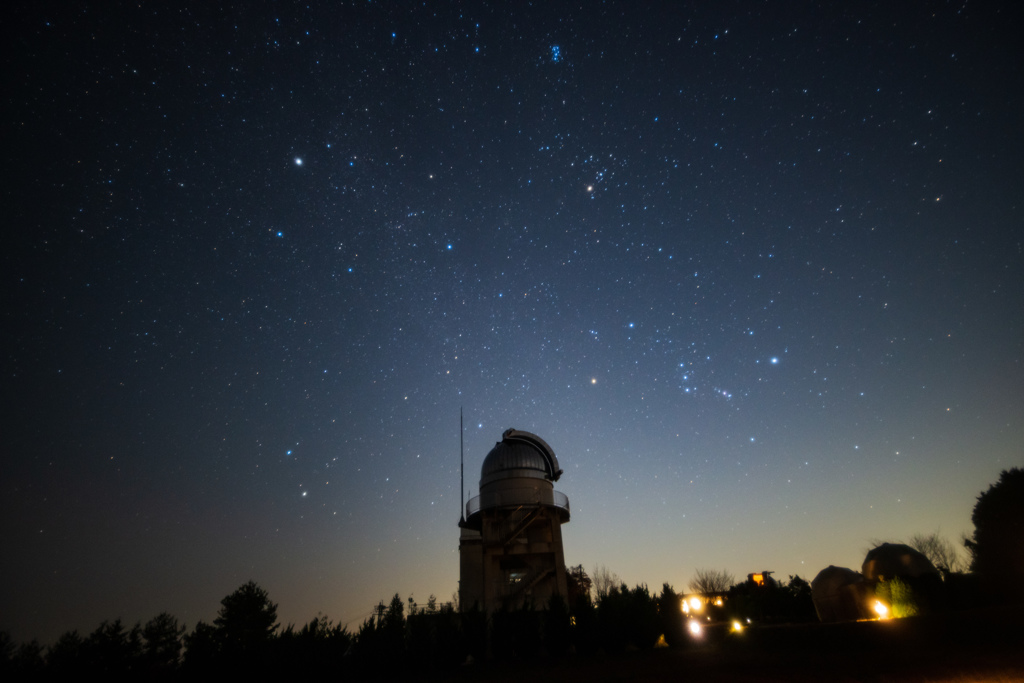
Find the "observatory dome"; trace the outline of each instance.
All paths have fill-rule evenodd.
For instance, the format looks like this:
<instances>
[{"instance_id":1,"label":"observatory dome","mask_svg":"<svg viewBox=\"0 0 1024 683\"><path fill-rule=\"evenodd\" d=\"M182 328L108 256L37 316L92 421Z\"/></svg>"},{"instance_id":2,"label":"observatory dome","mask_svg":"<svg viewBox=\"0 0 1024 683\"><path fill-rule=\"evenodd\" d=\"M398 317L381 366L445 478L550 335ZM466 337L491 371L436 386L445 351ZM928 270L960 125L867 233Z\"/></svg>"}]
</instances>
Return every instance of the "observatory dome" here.
<instances>
[{"instance_id":1,"label":"observatory dome","mask_svg":"<svg viewBox=\"0 0 1024 683\"><path fill-rule=\"evenodd\" d=\"M466 524L468 528L479 529L481 521L479 516L482 511L506 508L541 507L554 507L561 523L569 520L569 502L565 494L554 490L553 483L558 480L562 473L555 455L550 446L536 434L508 428L503 434L501 439L485 457L481 470L480 494L466 503Z\"/></svg>"},{"instance_id":2,"label":"observatory dome","mask_svg":"<svg viewBox=\"0 0 1024 683\"><path fill-rule=\"evenodd\" d=\"M504 479L518 479L527 478L557 481L562 472L552 449L540 437L528 432L510 429L504 432L502 441L497 443L484 459L481 471L481 487L493 482Z\"/></svg>"}]
</instances>

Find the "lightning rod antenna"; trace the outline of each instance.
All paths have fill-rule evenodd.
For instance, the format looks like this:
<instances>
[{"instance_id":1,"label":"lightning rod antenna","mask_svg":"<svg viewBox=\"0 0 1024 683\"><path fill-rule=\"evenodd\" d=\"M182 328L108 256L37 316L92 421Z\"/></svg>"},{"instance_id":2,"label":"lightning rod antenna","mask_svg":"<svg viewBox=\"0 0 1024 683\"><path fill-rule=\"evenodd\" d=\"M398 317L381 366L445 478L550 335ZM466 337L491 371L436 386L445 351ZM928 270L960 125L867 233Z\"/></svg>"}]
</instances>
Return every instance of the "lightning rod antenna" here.
<instances>
[{"instance_id":1,"label":"lightning rod antenna","mask_svg":"<svg viewBox=\"0 0 1024 683\"><path fill-rule=\"evenodd\" d=\"M463 420L463 409L460 405L460 522L464 522L464 512L465 508L464 499L464 454L463 437L464 433Z\"/></svg>"}]
</instances>

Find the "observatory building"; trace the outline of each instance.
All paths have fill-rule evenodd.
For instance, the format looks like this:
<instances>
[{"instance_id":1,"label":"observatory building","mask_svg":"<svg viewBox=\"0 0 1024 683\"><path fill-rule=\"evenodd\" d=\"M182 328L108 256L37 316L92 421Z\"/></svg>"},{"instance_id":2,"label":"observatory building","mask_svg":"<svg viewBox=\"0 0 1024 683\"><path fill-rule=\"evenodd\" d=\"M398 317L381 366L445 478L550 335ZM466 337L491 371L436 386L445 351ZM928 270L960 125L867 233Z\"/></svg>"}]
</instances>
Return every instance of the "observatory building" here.
<instances>
[{"instance_id":1,"label":"observatory building","mask_svg":"<svg viewBox=\"0 0 1024 683\"><path fill-rule=\"evenodd\" d=\"M478 496L469 500L461 521L459 601L463 609L470 609L475 605L488 612L503 608L518 608L529 602L535 607L544 609L552 595L567 596L561 525L569 521L570 513L567 495L554 490L553 483L563 474L553 451L539 436L509 428L483 461Z\"/></svg>"}]
</instances>

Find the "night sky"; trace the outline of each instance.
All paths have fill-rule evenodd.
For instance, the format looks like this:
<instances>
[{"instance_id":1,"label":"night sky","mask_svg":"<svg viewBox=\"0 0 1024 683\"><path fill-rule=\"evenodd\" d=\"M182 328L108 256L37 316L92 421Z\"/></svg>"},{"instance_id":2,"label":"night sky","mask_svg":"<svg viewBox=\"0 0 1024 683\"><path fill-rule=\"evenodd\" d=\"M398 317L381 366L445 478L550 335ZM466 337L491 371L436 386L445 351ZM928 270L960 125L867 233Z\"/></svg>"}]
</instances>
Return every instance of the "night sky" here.
<instances>
[{"instance_id":1,"label":"night sky","mask_svg":"<svg viewBox=\"0 0 1024 683\"><path fill-rule=\"evenodd\" d=\"M165 3L20 3L3 21L3 458L0 473L0 626L18 640L52 641L64 630L92 631L104 619L144 620L167 610L189 625L215 617L220 599L251 578L268 590L283 623L306 623L320 612L355 628L381 598L450 599L458 583L459 409L465 413L466 496L477 494L481 460L509 426L535 432L555 448L573 515L563 532L568 564L605 565L627 582L684 589L697 567L812 577L828 564L858 568L871 542L937 531L954 541L970 530L973 501L1004 469L1024 463L1024 80L1017 17L994 3L598 3L356 3Z\"/></svg>"}]
</instances>

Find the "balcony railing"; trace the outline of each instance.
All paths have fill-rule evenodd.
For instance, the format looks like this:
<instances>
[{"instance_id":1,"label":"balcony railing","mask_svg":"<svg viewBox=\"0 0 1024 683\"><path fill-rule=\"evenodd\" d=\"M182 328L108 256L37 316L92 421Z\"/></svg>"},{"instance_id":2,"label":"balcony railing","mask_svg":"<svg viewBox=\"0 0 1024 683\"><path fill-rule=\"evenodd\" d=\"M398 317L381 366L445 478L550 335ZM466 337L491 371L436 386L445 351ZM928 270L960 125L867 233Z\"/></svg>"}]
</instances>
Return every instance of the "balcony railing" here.
<instances>
[{"instance_id":1,"label":"balcony railing","mask_svg":"<svg viewBox=\"0 0 1024 683\"><path fill-rule=\"evenodd\" d=\"M565 510L567 514L570 510L568 497L564 493L557 491L547 491L530 488L524 488L492 492L472 498L466 503L466 515L467 519L480 512L482 505L482 498L486 500L485 507L515 507L523 505L542 505L555 507Z\"/></svg>"}]
</instances>

